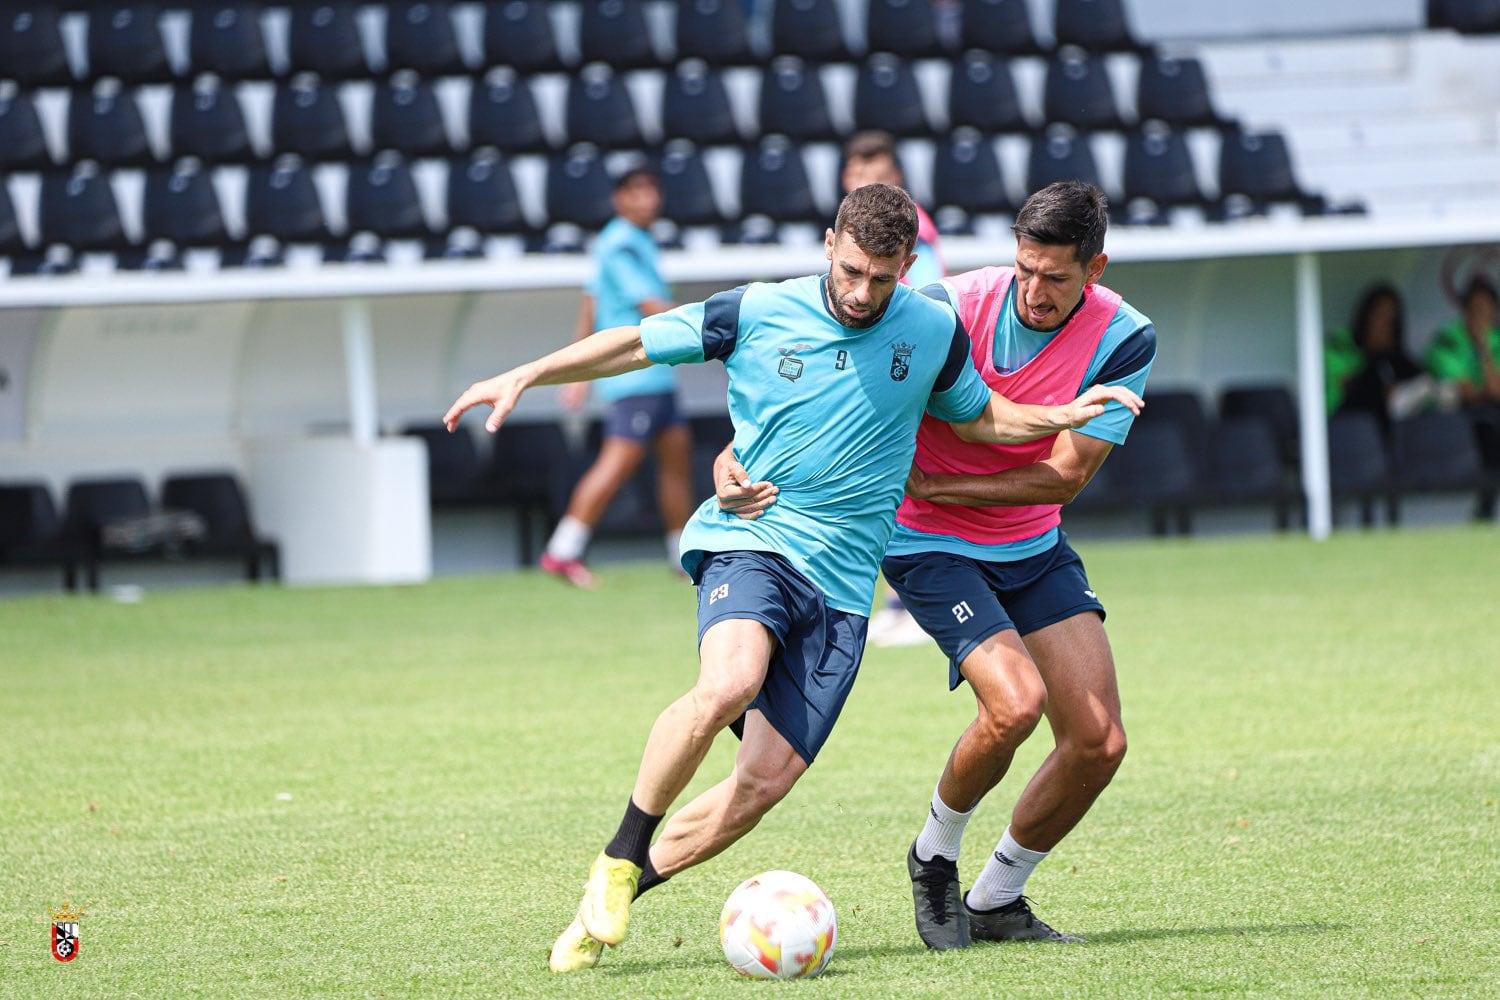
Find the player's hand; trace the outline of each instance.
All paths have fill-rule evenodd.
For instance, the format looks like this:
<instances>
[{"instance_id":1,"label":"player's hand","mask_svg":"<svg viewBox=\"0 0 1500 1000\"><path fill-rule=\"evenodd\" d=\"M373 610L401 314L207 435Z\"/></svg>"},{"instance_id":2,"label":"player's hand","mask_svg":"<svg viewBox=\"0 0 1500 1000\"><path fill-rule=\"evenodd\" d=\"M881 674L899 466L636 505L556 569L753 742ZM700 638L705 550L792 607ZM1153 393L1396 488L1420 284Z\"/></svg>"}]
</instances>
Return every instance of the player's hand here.
<instances>
[{"instance_id":1,"label":"player's hand","mask_svg":"<svg viewBox=\"0 0 1500 1000\"><path fill-rule=\"evenodd\" d=\"M1107 403L1113 401L1122 405L1138 416L1144 405L1142 398L1125 386L1104 386L1096 385L1087 390L1071 403L1062 408L1067 426L1074 429L1080 428L1105 412Z\"/></svg>"},{"instance_id":2,"label":"player's hand","mask_svg":"<svg viewBox=\"0 0 1500 1000\"><path fill-rule=\"evenodd\" d=\"M559 397L562 408L570 412L580 411L584 406L588 398L591 385L587 382L579 382L562 385Z\"/></svg>"},{"instance_id":3,"label":"player's hand","mask_svg":"<svg viewBox=\"0 0 1500 1000\"><path fill-rule=\"evenodd\" d=\"M904 492L907 497L919 500L928 500L928 484L931 477L914 463L910 469Z\"/></svg>"},{"instance_id":4,"label":"player's hand","mask_svg":"<svg viewBox=\"0 0 1500 1000\"><path fill-rule=\"evenodd\" d=\"M771 482L753 482L744 468L734 457L732 448L725 448L714 462L714 478L717 499L721 509L744 519L758 519L768 507L775 503L778 490Z\"/></svg>"},{"instance_id":5,"label":"player's hand","mask_svg":"<svg viewBox=\"0 0 1500 1000\"><path fill-rule=\"evenodd\" d=\"M518 370L513 370L484 381L473 384L458 397L443 417L443 422L450 432L454 431L461 416L470 409L481 404L489 404L494 409L485 422L485 429L492 433L496 431L514 408L527 383Z\"/></svg>"}]
</instances>

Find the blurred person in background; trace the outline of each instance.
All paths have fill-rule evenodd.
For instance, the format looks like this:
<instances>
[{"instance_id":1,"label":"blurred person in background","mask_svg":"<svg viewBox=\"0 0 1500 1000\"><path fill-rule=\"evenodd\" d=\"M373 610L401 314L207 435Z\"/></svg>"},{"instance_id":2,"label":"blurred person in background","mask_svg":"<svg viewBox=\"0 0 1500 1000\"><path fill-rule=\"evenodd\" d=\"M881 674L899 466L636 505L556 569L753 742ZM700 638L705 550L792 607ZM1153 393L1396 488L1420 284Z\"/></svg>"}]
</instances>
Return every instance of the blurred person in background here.
<instances>
[{"instance_id":1,"label":"blurred person in background","mask_svg":"<svg viewBox=\"0 0 1500 1000\"><path fill-rule=\"evenodd\" d=\"M1375 416L1385 436L1389 439L1391 422L1419 411L1435 397L1436 383L1410 355L1405 346L1404 304L1400 293L1392 284L1383 282L1370 287L1358 302L1351 325L1334 331L1326 355L1326 369L1329 387L1329 409L1331 413L1368 412Z\"/></svg>"},{"instance_id":2,"label":"blurred person in background","mask_svg":"<svg viewBox=\"0 0 1500 1000\"><path fill-rule=\"evenodd\" d=\"M1459 403L1474 425L1485 463L1489 468L1500 468L1500 329L1497 325L1497 295L1494 285L1485 277L1476 275L1469 282L1461 298L1462 315L1437 330L1426 357L1428 371L1440 382L1455 386Z\"/></svg>"},{"instance_id":3,"label":"blurred person in background","mask_svg":"<svg viewBox=\"0 0 1500 1000\"><path fill-rule=\"evenodd\" d=\"M598 457L575 486L564 515L549 540L539 564L545 572L578 587L593 588L598 580L582 561L595 527L612 500L638 469L653 446L658 464L657 500L666 531L665 544L668 561L676 569L679 535L694 507L691 484L691 435L675 401L676 378L670 366L655 365L596 381L595 393L605 402L604 439ZM579 341L599 330L637 325L643 318L672 309L671 291L659 273L659 248L648 230L661 211L659 180L649 166L635 165L618 175L612 200L616 216L601 231L592 250L596 271L582 297L574 338ZM565 409L579 411L588 399L589 382L565 385L561 397Z\"/></svg>"}]
</instances>

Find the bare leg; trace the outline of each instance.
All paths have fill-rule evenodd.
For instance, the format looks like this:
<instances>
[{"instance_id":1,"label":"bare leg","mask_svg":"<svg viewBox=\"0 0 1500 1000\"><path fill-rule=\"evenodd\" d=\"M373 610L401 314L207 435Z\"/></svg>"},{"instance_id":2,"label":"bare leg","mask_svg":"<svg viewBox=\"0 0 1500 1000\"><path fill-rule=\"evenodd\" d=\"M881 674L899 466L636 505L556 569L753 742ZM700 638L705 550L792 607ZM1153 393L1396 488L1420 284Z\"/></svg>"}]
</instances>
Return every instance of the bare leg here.
<instances>
[{"instance_id":1,"label":"bare leg","mask_svg":"<svg viewBox=\"0 0 1500 1000\"><path fill-rule=\"evenodd\" d=\"M1025 642L1033 656L1048 691L1047 714L1057 745L1048 756L1017 801L1010 827L1015 841L1033 851L1048 852L1077 824L1117 771L1126 749L1114 663L1101 618L1090 611L1026 635Z\"/></svg>"},{"instance_id":2,"label":"bare leg","mask_svg":"<svg viewBox=\"0 0 1500 1000\"><path fill-rule=\"evenodd\" d=\"M692 442L688 427L680 424L666 428L656 439L655 446L658 468L658 503L665 528L670 532L681 531L694 509L691 479Z\"/></svg>"},{"instance_id":3,"label":"bare leg","mask_svg":"<svg viewBox=\"0 0 1500 1000\"><path fill-rule=\"evenodd\" d=\"M763 816L786 795L807 768L807 764L758 710L747 713L743 739L731 776L697 796L674 815L651 850L651 864L662 876L669 876L716 856L755 827Z\"/></svg>"},{"instance_id":4,"label":"bare leg","mask_svg":"<svg viewBox=\"0 0 1500 1000\"><path fill-rule=\"evenodd\" d=\"M594 462L575 486L566 511L567 515L576 519L591 527L597 523L614 497L639 467L646 454L645 445L621 437L606 437Z\"/></svg>"},{"instance_id":5,"label":"bare leg","mask_svg":"<svg viewBox=\"0 0 1500 1000\"><path fill-rule=\"evenodd\" d=\"M978 715L956 742L937 787L943 803L956 812L968 812L1006 775L1015 751L1039 723L1048 697L1042 677L1015 630L1009 628L985 640L961 663L961 671L976 695Z\"/></svg>"},{"instance_id":6,"label":"bare leg","mask_svg":"<svg viewBox=\"0 0 1500 1000\"><path fill-rule=\"evenodd\" d=\"M744 711L761 687L777 640L762 623L751 619L725 619L708 628L700 644L700 672L696 686L665 709L656 720L647 742L632 797L638 808L651 815L663 815L693 777L717 734Z\"/></svg>"}]
</instances>

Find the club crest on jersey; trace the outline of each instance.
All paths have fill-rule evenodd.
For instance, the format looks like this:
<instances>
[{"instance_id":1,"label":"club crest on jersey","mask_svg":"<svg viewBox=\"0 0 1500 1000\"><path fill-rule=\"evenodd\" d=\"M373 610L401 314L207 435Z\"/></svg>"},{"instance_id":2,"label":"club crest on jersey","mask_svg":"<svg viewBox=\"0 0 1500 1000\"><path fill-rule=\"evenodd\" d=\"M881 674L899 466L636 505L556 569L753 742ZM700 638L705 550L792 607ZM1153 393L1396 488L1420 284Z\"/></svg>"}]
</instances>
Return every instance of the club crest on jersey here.
<instances>
[{"instance_id":1,"label":"club crest on jersey","mask_svg":"<svg viewBox=\"0 0 1500 1000\"><path fill-rule=\"evenodd\" d=\"M795 343L787 347L776 348L782 357L777 370L780 376L790 381L795 381L803 374L804 362L794 356L798 351L812 350L814 345L806 343Z\"/></svg>"},{"instance_id":2,"label":"club crest on jersey","mask_svg":"<svg viewBox=\"0 0 1500 1000\"><path fill-rule=\"evenodd\" d=\"M898 343L893 346L893 353L890 371L890 376L892 380L897 382L904 381L910 373L911 356L915 349L914 345Z\"/></svg>"}]
</instances>

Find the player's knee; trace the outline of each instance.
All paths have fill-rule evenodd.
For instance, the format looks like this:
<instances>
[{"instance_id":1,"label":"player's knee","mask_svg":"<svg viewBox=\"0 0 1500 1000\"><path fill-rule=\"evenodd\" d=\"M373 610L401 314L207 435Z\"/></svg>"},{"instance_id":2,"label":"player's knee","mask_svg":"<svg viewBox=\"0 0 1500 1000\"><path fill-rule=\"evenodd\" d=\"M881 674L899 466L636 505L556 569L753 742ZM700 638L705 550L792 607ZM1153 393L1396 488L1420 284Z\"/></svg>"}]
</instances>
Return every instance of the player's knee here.
<instances>
[{"instance_id":1,"label":"player's knee","mask_svg":"<svg viewBox=\"0 0 1500 1000\"><path fill-rule=\"evenodd\" d=\"M707 678L701 678L694 691L696 711L695 728L700 736L711 736L727 726L747 709L758 689L758 685L732 674L725 674Z\"/></svg>"},{"instance_id":2,"label":"player's knee","mask_svg":"<svg viewBox=\"0 0 1500 1000\"><path fill-rule=\"evenodd\" d=\"M1069 751L1078 765L1084 768L1093 776L1093 780L1100 783L1108 782L1120 767L1127 749L1127 739L1123 727L1117 723L1112 722L1084 738L1071 740Z\"/></svg>"},{"instance_id":3,"label":"player's knee","mask_svg":"<svg viewBox=\"0 0 1500 1000\"><path fill-rule=\"evenodd\" d=\"M1024 678L992 696L980 700L978 723L980 734L987 742L997 747L1014 747L1026 739L1035 729L1044 715L1046 704L1046 691L1039 678Z\"/></svg>"},{"instance_id":4,"label":"player's knee","mask_svg":"<svg viewBox=\"0 0 1500 1000\"><path fill-rule=\"evenodd\" d=\"M791 768L771 768L749 767L737 769L735 777L736 785L736 799L748 814L757 818L763 815L788 794L800 773Z\"/></svg>"}]
</instances>

